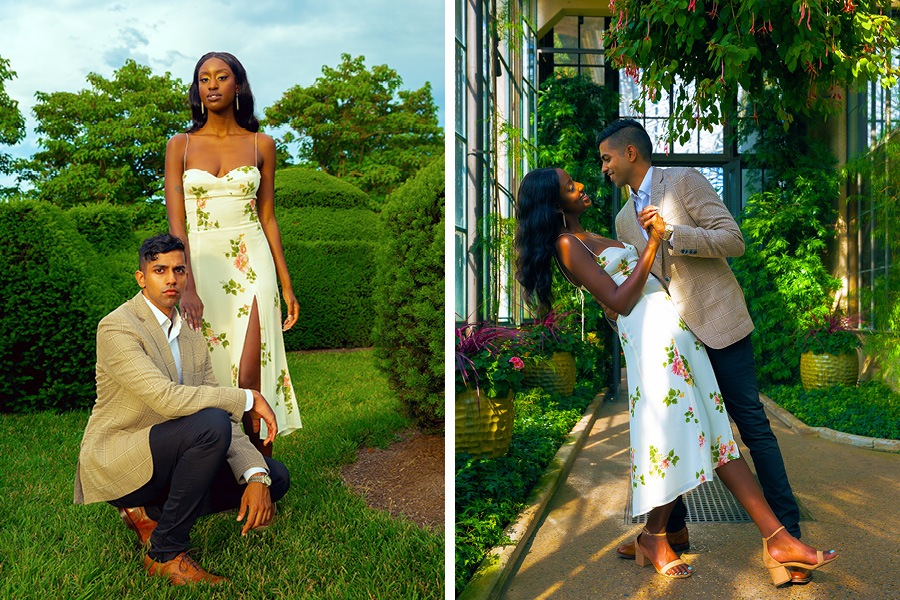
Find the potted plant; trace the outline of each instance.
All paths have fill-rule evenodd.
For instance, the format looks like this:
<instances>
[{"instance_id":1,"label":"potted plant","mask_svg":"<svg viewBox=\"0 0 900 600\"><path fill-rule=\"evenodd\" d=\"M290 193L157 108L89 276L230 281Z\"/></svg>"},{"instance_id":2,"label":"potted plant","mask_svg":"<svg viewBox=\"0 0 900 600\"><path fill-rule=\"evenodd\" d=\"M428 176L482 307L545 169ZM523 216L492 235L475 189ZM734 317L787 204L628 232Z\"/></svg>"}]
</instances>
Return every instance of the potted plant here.
<instances>
[{"instance_id":1,"label":"potted plant","mask_svg":"<svg viewBox=\"0 0 900 600\"><path fill-rule=\"evenodd\" d=\"M859 317L848 317L835 313L823 318L813 317L813 324L809 329L801 343L800 374L802 383L805 389L821 388L837 384L857 385L859 370L858 350L860 342L856 329L859 323Z\"/></svg>"},{"instance_id":2,"label":"potted plant","mask_svg":"<svg viewBox=\"0 0 900 600\"><path fill-rule=\"evenodd\" d=\"M539 387L547 392L570 396L574 391L576 367L574 350L580 343L580 337L572 332L566 321L574 312L559 312L553 308L542 319L523 327L522 334L530 346L525 358L533 359L527 362L523 384L525 388Z\"/></svg>"},{"instance_id":3,"label":"potted plant","mask_svg":"<svg viewBox=\"0 0 900 600\"><path fill-rule=\"evenodd\" d=\"M455 443L457 452L464 452L484 458L494 458L505 453L511 440L513 425L513 404L514 394L521 384L523 378L524 361L516 352L516 342L520 332L514 329L495 326L467 324L456 329L456 348Z\"/></svg>"}]
</instances>

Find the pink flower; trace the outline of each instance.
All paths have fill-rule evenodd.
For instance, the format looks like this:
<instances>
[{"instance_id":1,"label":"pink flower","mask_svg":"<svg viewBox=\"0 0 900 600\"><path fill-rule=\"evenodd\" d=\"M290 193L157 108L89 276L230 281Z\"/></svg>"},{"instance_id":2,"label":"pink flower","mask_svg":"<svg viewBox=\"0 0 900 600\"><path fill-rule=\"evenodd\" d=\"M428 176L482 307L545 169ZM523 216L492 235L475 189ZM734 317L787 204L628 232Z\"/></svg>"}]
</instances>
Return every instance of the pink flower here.
<instances>
[{"instance_id":1,"label":"pink flower","mask_svg":"<svg viewBox=\"0 0 900 600\"><path fill-rule=\"evenodd\" d=\"M705 474L701 474L700 477L699 481L702 483L707 481Z\"/></svg>"},{"instance_id":2,"label":"pink flower","mask_svg":"<svg viewBox=\"0 0 900 600\"><path fill-rule=\"evenodd\" d=\"M520 358L515 356L509 359L509 361L515 370L520 370L524 368L524 361Z\"/></svg>"},{"instance_id":3,"label":"pink flower","mask_svg":"<svg viewBox=\"0 0 900 600\"><path fill-rule=\"evenodd\" d=\"M699 447L702 448L705 444L705 439L703 435L699 435L698 438L699 443Z\"/></svg>"},{"instance_id":4,"label":"pink flower","mask_svg":"<svg viewBox=\"0 0 900 600\"><path fill-rule=\"evenodd\" d=\"M660 464L661 468L665 469L669 467L670 465L670 463L668 459L666 458L667 459L663 459Z\"/></svg>"},{"instance_id":5,"label":"pink flower","mask_svg":"<svg viewBox=\"0 0 900 600\"><path fill-rule=\"evenodd\" d=\"M234 263L235 267L241 272L244 273L249 262L247 256L242 254L236 257Z\"/></svg>"}]
</instances>

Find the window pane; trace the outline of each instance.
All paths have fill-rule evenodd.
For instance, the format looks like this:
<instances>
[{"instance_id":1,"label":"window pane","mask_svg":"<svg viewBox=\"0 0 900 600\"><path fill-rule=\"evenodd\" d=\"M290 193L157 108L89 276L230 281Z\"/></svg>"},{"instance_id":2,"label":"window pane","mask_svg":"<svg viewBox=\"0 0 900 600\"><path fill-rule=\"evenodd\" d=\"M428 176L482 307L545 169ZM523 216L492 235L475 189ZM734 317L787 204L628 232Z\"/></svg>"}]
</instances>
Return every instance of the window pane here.
<instances>
[{"instance_id":1,"label":"window pane","mask_svg":"<svg viewBox=\"0 0 900 600\"><path fill-rule=\"evenodd\" d=\"M467 208L466 185L467 172L466 157L466 144L464 140L456 138L455 167L455 227L466 229L466 216Z\"/></svg>"},{"instance_id":2,"label":"window pane","mask_svg":"<svg viewBox=\"0 0 900 600\"><path fill-rule=\"evenodd\" d=\"M465 319L468 315L468 310L466 304L467 291L466 268L467 257L466 238L466 232L456 231L455 242L455 311L459 319Z\"/></svg>"}]
</instances>

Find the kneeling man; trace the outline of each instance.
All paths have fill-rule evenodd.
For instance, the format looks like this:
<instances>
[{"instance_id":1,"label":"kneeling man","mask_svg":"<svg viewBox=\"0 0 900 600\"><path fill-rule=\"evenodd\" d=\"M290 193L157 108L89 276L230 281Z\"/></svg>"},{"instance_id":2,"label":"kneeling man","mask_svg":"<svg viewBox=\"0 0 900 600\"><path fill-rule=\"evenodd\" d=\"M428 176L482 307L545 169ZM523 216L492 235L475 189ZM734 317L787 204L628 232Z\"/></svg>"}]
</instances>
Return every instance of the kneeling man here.
<instances>
[{"instance_id":1,"label":"kneeling man","mask_svg":"<svg viewBox=\"0 0 900 600\"><path fill-rule=\"evenodd\" d=\"M270 445L277 432L275 414L258 391L218 387L204 336L183 325L176 306L183 291L187 274L184 243L167 233L144 241L139 252L139 271L134 275L142 291L101 320L97 331L96 400L81 445L75 483L75 503L107 502L118 508L124 522L149 549L143 563L149 574L167 577L174 585L195 582L219 583L225 579L204 571L188 554L190 532L198 517L226 510L239 509L237 520L243 522L241 534L268 525L275 513L275 504L290 487L289 473L282 463L261 455L240 427L244 411L265 422L269 431L265 443Z\"/></svg>"}]
</instances>

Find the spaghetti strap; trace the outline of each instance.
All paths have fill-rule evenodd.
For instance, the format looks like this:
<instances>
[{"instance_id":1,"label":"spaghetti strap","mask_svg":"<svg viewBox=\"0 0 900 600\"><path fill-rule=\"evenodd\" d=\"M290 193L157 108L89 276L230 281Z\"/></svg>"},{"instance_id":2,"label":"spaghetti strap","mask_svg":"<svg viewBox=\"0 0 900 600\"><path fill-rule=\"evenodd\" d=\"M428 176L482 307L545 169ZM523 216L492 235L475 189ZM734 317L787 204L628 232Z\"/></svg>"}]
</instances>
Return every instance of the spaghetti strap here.
<instances>
[{"instance_id":1,"label":"spaghetti strap","mask_svg":"<svg viewBox=\"0 0 900 600\"><path fill-rule=\"evenodd\" d=\"M560 234L559 234L558 238L564 235L568 235L571 236L580 242L593 256L598 257L599 255L594 253L585 243L585 242L573 234L571 233L565 232Z\"/></svg>"},{"instance_id":2,"label":"spaghetti strap","mask_svg":"<svg viewBox=\"0 0 900 600\"><path fill-rule=\"evenodd\" d=\"M259 166L258 161L258 132L254 132L255 160L255 165L258 169Z\"/></svg>"},{"instance_id":3,"label":"spaghetti strap","mask_svg":"<svg viewBox=\"0 0 900 600\"><path fill-rule=\"evenodd\" d=\"M185 145L183 160L183 171L187 170L186 169L186 159L189 141L189 134L185 133L186 138Z\"/></svg>"}]
</instances>

